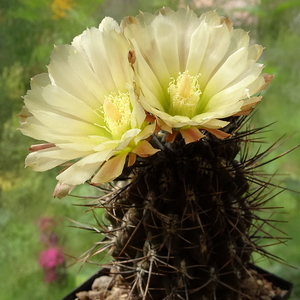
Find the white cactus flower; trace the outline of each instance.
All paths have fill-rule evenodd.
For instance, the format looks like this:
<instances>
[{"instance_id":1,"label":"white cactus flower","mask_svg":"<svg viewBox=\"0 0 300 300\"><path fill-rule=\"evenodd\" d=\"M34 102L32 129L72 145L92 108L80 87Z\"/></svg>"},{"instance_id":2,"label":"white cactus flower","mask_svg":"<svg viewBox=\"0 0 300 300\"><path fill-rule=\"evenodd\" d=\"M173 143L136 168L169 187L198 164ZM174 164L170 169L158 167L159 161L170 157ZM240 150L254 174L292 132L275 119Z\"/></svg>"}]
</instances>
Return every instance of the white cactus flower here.
<instances>
[{"instance_id":1,"label":"white cactus flower","mask_svg":"<svg viewBox=\"0 0 300 300\"><path fill-rule=\"evenodd\" d=\"M20 130L24 134L38 140L46 141L46 144L35 145L30 148L32 152L27 157L25 163L35 171L44 171L63 164L66 168L57 176L59 182L53 194L60 198L64 196L76 186L90 179L92 184L98 184L112 180L121 174L127 158L129 155L128 163L133 164L135 160L135 155L148 156L157 152L146 139L150 137L155 129L155 125L145 121L146 113L139 103L135 92L134 73L128 58L130 44L120 31L119 25L112 18L105 18L98 28L88 29L73 40L72 45L55 46L48 69L48 73L37 75L32 79L31 88L24 97L25 107L20 114L21 123Z\"/></svg>"},{"instance_id":2,"label":"white cactus flower","mask_svg":"<svg viewBox=\"0 0 300 300\"><path fill-rule=\"evenodd\" d=\"M249 45L249 34L241 29L233 29L232 24L227 18L221 17L214 11L207 12L199 17L192 11L188 9L180 9L176 12L167 8L163 8L156 14L140 13L136 18L130 17L124 19L121 25L125 35L132 42L136 57L134 66L140 91L139 101L146 110L157 118L163 129L171 132L180 131L187 143L197 140L203 136L198 129L205 129L221 137L227 135L215 129L223 128L229 123L222 119L235 115L249 112L254 105L260 101L260 97L250 97L263 89L272 77L261 75L263 65L256 62L263 52L263 47L259 45Z\"/></svg>"}]
</instances>

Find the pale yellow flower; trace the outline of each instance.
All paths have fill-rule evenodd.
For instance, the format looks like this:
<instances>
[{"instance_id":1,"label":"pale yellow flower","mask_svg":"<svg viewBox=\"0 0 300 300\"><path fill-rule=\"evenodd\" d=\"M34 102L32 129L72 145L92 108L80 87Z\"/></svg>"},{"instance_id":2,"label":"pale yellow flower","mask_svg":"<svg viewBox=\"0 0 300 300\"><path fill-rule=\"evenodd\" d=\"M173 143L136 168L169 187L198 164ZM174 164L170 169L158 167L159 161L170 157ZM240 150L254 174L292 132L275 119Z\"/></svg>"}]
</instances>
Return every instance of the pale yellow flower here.
<instances>
[{"instance_id":1,"label":"pale yellow flower","mask_svg":"<svg viewBox=\"0 0 300 300\"><path fill-rule=\"evenodd\" d=\"M98 184L112 180L121 174L126 161L129 154L129 164L133 164L135 160L135 155L148 156L157 152L146 139L150 137L155 129L155 124L145 123L146 113L137 101L134 82L134 73L128 58L130 45L120 31L119 25L110 18L105 18L98 28L91 28L73 40L72 45L57 46L53 51L47 73L38 75L32 79L31 88L24 98L25 106L20 114L21 124L20 129L22 133L38 140L46 141L46 144L34 145L29 149L33 152L26 157L26 165L37 171L44 171L63 164L66 168L57 176L59 182L54 192L56 197L63 197L75 186L83 183L91 178L92 184Z\"/></svg>"},{"instance_id":2,"label":"pale yellow flower","mask_svg":"<svg viewBox=\"0 0 300 300\"><path fill-rule=\"evenodd\" d=\"M222 128L229 123L222 119L238 114L248 113L255 104L259 101L260 97L250 97L263 89L266 85L266 77L260 74L264 66L256 62L263 52L263 47L259 45L249 45L249 34L241 29L233 29L231 22L226 18L220 16L214 11L207 12L199 17L192 11L188 9L180 9L176 12L164 7L155 15L141 12L136 18L130 17L124 19L121 25L126 37L131 40L135 53L135 61L134 65L140 90L140 102L147 111L157 118L161 128L169 132L180 131L187 142L196 141L203 136L198 129L205 129L215 134L219 137L226 137L226 135L216 129Z\"/></svg>"}]
</instances>

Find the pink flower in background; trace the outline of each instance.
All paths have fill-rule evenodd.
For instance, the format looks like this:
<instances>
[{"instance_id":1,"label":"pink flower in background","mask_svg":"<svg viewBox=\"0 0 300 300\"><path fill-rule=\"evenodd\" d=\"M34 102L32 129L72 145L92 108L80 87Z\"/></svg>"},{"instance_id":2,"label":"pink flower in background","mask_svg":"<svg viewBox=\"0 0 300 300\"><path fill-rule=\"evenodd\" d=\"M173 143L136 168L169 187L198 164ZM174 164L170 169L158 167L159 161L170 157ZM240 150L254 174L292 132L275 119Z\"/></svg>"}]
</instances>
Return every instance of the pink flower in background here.
<instances>
[{"instance_id":1,"label":"pink flower in background","mask_svg":"<svg viewBox=\"0 0 300 300\"><path fill-rule=\"evenodd\" d=\"M59 238L54 231L54 227L56 227L57 223L54 217L48 217L44 216L39 218L36 224L38 226L40 233L40 242L45 246L46 250L40 252L38 262L42 268L45 275L44 281L48 283L52 282L57 281L63 278L65 274L65 270L64 265L65 260L62 249L59 245Z\"/></svg>"},{"instance_id":2,"label":"pink flower in background","mask_svg":"<svg viewBox=\"0 0 300 300\"><path fill-rule=\"evenodd\" d=\"M54 217L48 217L44 216L44 217L39 218L36 224L38 226L40 233L40 242L46 246L48 247L52 247L58 245L59 239L59 238L55 232L54 231L55 226L56 228L57 223Z\"/></svg>"},{"instance_id":3,"label":"pink flower in background","mask_svg":"<svg viewBox=\"0 0 300 300\"><path fill-rule=\"evenodd\" d=\"M45 271L45 273L44 282L48 283L53 282L58 280L58 278L59 278L55 269L47 269L47 271Z\"/></svg>"},{"instance_id":4,"label":"pink flower in background","mask_svg":"<svg viewBox=\"0 0 300 300\"><path fill-rule=\"evenodd\" d=\"M42 232L40 236L40 242L45 245L50 247L54 246L58 244L58 237L55 233L51 232Z\"/></svg>"},{"instance_id":5,"label":"pink flower in background","mask_svg":"<svg viewBox=\"0 0 300 300\"><path fill-rule=\"evenodd\" d=\"M51 247L46 250L41 252L39 258L39 263L40 265L43 269L54 268L59 265L61 265L64 261L64 256L61 250L53 247Z\"/></svg>"},{"instance_id":6,"label":"pink flower in background","mask_svg":"<svg viewBox=\"0 0 300 300\"><path fill-rule=\"evenodd\" d=\"M40 255L39 260L39 264L43 269L45 274L44 281L47 282L51 282L55 281L59 279L59 267L63 266L63 264L65 260L62 250L59 248L51 247L46 250L41 252Z\"/></svg>"},{"instance_id":7,"label":"pink flower in background","mask_svg":"<svg viewBox=\"0 0 300 300\"><path fill-rule=\"evenodd\" d=\"M40 231L43 232L48 231L52 231L53 229L57 224L53 217L42 217L38 220L37 225L38 226Z\"/></svg>"},{"instance_id":8,"label":"pink flower in background","mask_svg":"<svg viewBox=\"0 0 300 300\"><path fill-rule=\"evenodd\" d=\"M45 274L44 281L47 282L53 282L59 279L58 272L58 267L63 266L64 260L65 262L64 256L61 249L59 248L51 247L46 250L41 252L39 258L39 264L43 269Z\"/></svg>"}]
</instances>

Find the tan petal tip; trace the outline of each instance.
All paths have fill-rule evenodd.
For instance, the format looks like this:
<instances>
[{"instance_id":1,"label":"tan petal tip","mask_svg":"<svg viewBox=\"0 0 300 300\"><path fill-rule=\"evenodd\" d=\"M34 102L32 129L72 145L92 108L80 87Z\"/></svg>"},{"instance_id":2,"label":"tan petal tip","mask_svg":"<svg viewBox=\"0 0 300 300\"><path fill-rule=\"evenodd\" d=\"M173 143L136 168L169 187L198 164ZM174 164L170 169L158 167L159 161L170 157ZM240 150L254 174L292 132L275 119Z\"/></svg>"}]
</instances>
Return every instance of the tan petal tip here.
<instances>
[{"instance_id":1,"label":"tan petal tip","mask_svg":"<svg viewBox=\"0 0 300 300\"><path fill-rule=\"evenodd\" d=\"M204 129L213 135L217 138L220 139L224 139L230 137L231 135L223 131L216 129Z\"/></svg>"},{"instance_id":2,"label":"tan petal tip","mask_svg":"<svg viewBox=\"0 0 300 300\"><path fill-rule=\"evenodd\" d=\"M271 75L267 73L266 73L262 74L262 75L265 81L265 83L261 88L260 90L262 90L266 89L269 84L270 84L273 79L275 75Z\"/></svg>"},{"instance_id":3,"label":"tan petal tip","mask_svg":"<svg viewBox=\"0 0 300 300\"><path fill-rule=\"evenodd\" d=\"M205 136L200 132L201 131L197 128L195 127L191 127L186 129L181 129L180 132L185 141L186 145L187 144L198 141Z\"/></svg>"},{"instance_id":4,"label":"tan petal tip","mask_svg":"<svg viewBox=\"0 0 300 300\"><path fill-rule=\"evenodd\" d=\"M138 144L132 152L136 154L141 157L148 157L155 154L156 153L161 150L157 149L153 148L153 147L148 141L144 140Z\"/></svg>"},{"instance_id":5,"label":"tan petal tip","mask_svg":"<svg viewBox=\"0 0 300 300\"><path fill-rule=\"evenodd\" d=\"M76 186L64 183L58 182L56 186L52 195L56 198L61 199L69 194L75 187Z\"/></svg>"}]
</instances>

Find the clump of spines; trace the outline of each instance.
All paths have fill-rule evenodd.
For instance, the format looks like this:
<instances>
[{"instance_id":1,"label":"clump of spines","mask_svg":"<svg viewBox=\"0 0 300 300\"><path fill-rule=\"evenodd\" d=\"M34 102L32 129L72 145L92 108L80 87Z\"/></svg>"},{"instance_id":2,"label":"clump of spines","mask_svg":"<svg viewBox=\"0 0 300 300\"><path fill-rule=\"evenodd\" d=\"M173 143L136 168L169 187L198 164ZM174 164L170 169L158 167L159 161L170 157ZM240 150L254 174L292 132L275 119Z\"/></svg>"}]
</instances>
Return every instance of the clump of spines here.
<instances>
[{"instance_id":1,"label":"clump of spines","mask_svg":"<svg viewBox=\"0 0 300 300\"><path fill-rule=\"evenodd\" d=\"M230 125L225 129L232 137L221 140L208 133L199 141L186 145L179 135L173 144L165 142L163 134L159 135L155 141L162 150L155 155L138 161L119 181L110 196L103 197L108 218L112 224L105 231L111 249L110 253L114 259L113 264L117 266L124 279L131 287L130 299L184 299L189 300L232 299L253 299L253 289L250 293L247 283L252 277L249 265L253 251L269 255L256 241L262 232L265 237L275 239L263 229L262 225L272 223L257 216L256 211L269 200L264 191L272 183L256 177L254 171L264 157L271 151L272 147L261 153L256 153L253 158L246 155L248 145L255 141L250 136L262 130L256 129L241 131L244 118L232 118Z\"/></svg>"}]
</instances>

